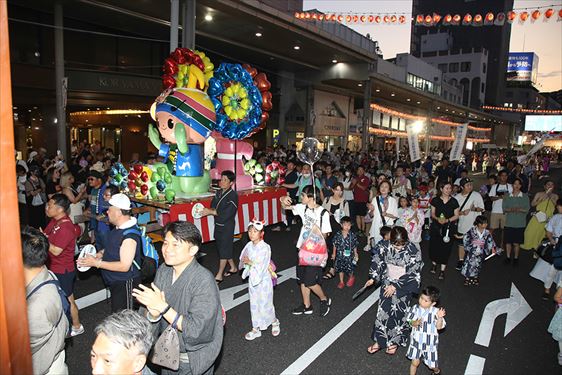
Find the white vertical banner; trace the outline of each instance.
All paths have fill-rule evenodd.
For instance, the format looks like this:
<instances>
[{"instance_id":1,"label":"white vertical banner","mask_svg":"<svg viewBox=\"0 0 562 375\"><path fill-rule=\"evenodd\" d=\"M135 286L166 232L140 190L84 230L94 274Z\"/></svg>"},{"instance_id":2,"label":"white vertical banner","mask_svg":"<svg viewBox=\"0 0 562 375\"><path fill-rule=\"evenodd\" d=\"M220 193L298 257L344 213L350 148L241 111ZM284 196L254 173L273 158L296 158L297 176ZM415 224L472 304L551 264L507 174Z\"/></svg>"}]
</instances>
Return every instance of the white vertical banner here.
<instances>
[{"instance_id":1,"label":"white vertical banner","mask_svg":"<svg viewBox=\"0 0 562 375\"><path fill-rule=\"evenodd\" d=\"M449 161L460 160L465 145L465 141L468 129L468 123L465 123L457 127L455 134L455 139L451 151Z\"/></svg>"},{"instance_id":2,"label":"white vertical banner","mask_svg":"<svg viewBox=\"0 0 562 375\"><path fill-rule=\"evenodd\" d=\"M518 156L518 163L523 164L527 162L528 158L529 158L540 149L543 147L546 137L543 136L539 141L535 143L535 144L529 151L526 155Z\"/></svg>"},{"instance_id":3,"label":"white vertical banner","mask_svg":"<svg viewBox=\"0 0 562 375\"><path fill-rule=\"evenodd\" d=\"M409 151L411 162L413 162L421 159L421 154L419 142L418 137L418 133L414 131L414 122L406 123L406 127L408 143Z\"/></svg>"}]
</instances>

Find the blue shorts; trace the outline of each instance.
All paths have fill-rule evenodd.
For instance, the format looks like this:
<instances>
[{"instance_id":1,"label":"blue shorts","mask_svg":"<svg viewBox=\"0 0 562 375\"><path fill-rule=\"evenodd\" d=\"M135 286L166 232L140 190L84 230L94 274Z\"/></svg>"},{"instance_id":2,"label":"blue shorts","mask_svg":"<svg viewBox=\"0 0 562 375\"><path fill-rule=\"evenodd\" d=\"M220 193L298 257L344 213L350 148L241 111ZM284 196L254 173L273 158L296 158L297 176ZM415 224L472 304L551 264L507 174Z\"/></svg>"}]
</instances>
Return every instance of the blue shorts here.
<instances>
[{"instance_id":1,"label":"blue shorts","mask_svg":"<svg viewBox=\"0 0 562 375\"><path fill-rule=\"evenodd\" d=\"M76 271L70 271L63 274L54 273L59 281L60 284L67 297L73 295L74 290L74 286L76 278Z\"/></svg>"}]
</instances>

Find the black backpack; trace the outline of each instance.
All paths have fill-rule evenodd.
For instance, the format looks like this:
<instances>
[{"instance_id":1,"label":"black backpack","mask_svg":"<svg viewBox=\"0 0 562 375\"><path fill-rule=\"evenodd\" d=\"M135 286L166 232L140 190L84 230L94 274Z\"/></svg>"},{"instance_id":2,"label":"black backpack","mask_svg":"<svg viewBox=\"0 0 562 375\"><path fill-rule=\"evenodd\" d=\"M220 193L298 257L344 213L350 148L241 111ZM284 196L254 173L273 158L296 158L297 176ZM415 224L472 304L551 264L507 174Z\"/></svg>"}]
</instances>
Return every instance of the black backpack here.
<instances>
[{"instance_id":1,"label":"black backpack","mask_svg":"<svg viewBox=\"0 0 562 375\"><path fill-rule=\"evenodd\" d=\"M55 285L61 301L62 306L62 310L61 315L58 320L56 324L57 328L64 315L68 321L68 330L67 335L71 334L72 324L72 319L70 311L70 303L68 297L62 289L58 280L53 273L52 274L49 270L49 274L54 278L52 280L48 280L43 282L34 288L26 298L26 300L28 299L36 292L41 288L46 285L51 284Z\"/></svg>"},{"instance_id":2,"label":"black backpack","mask_svg":"<svg viewBox=\"0 0 562 375\"><path fill-rule=\"evenodd\" d=\"M133 258L133 265L140 271L142 284L150 284L154 279L156 272L158 268L159 256L152 242L151 238L147 236L143 229L139 228L138 225L124 230L123 235L124 236L131 233L138 235L141 241L141 245L140 258L141 262L140 266Z\"/></svg>"}]
</instances>

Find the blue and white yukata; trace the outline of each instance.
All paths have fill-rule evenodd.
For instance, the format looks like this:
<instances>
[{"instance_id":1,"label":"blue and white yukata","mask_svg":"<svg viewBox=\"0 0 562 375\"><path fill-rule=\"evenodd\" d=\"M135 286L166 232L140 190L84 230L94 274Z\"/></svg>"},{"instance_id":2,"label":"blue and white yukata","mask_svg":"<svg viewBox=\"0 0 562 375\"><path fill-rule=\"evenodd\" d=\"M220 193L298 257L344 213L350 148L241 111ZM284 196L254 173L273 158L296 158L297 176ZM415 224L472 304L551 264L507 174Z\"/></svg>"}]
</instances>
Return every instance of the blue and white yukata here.
<instances>
[{"instance_id":1,"label":"blue and white yukata","mask_svg":"<svg viewBox=\"0 0 562 375\"><path fill-rule=\"evenodd\" d=\"M439 309L433 306L428 309L423 309L418 304L410 308L407 317L407 321L414 321L420 319L421 321L420 325L412 328L410 335L410 342L407 351L407 358L411 360L423 358L423 362L431 369L438 368L438 349L439 335L437 327L437 313ZM443 329L446 325L445 318L443 318Z\"/></svg>"},{"instance_id":2,"label":"blue and white yukata","mask_svg":"<svg viewBox=\"0 0 562 375\"><path fill-rule=\"evenodd\" d=\"M465 259L460 273L466 278L478 278L482 268L484 260L497 247L490 232L486 229L481 233L476 226L470 229L463 237L463 243L465 251Z\"/></svg>"},{"instance_id":3,"label":"blue and white yukata","mask_svg":"<svg viewBox=\"0 0 562 375\"><path fill-rule=\"evenodd\" d=\"M257 245L250 241L246 245L242 251L240 257L240 261L246 255L249 259L252 266L241 264L239 265L244 268L242 278L249 278L248 286L252 323L252 327L261 330L265 330L273 323L277 320L273 300L273 285L272 276L269 270L271 255L271 249L269 245L262 240Z\"/></svg>"}]
</instances>

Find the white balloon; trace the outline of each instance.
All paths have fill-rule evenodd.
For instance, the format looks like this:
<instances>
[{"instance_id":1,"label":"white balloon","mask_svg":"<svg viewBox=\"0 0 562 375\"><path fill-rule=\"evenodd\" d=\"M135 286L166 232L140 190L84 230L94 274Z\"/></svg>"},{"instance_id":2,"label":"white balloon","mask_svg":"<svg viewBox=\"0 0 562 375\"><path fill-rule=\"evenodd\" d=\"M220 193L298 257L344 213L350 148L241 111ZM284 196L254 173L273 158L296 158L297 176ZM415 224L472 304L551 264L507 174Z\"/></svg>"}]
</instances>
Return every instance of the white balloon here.
<instances>
[{"instance_id":1,"label":"white balloon","mask_svg":"<svg viewBox=\"0 0 562 375\"><path fill-rule=\"evenodd\" d=\"M302 140L300 149L297 153L297 157L304 163L312 165L316 162L321 158L321 152L319 148L319 141L315 138L311 137L307 137Z\"/></svg>"}]
</instances>

